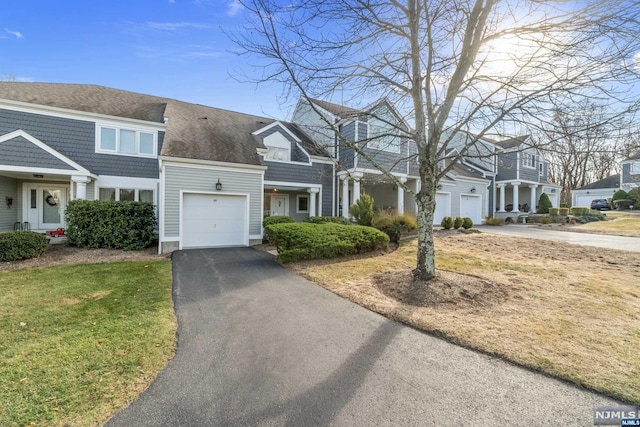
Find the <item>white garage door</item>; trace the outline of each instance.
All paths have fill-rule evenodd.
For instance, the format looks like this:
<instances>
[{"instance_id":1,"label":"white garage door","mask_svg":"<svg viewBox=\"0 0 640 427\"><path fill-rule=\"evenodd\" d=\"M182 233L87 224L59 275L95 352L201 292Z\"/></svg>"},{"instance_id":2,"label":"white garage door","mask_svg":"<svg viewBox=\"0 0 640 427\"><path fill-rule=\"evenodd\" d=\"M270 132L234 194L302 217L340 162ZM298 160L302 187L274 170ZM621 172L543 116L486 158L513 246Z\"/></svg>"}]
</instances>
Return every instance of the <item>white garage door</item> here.
<instances>
[{"instance_id":1,"label":"white garage door","mask_svg":"<svg viewBox=\"0 0 640 427\"><path fill-rule=\"evenodd\" d=\"M443 218L450 215L450 194L446 193L436 193L436 205L434 214L434 218L433 225L440 225Z\"/></svg>"},{"instance_id":2,"label":"white garage door","mask_svg":"<svg viewBox=\"0 0 640 427\"><path fill-rule=\"evenodd\" d=\"M474 224L481 224L482 220L482 197L478 195L461 195L460 204L460 217L467 217L471 218Z\"/></svg>"},{"instance_id":3,"label":"white garage door","mask_svg":"<svg viewBox=\"0 0 640 427\"><path fill-rule=\"evenodd\" d=\"M247 197L239 196L212 194L194 194L186 193L183 197L182 234L182 248L209 247L244 246L248 245L247 222Z\"/></svg>"},{"instance_id":4,"label":"white garage door","mask_svg":"<svg viewBox=\"0 0 640 427\"><path fill-rule=\"evenodd\" d=\"M600 198L597 196L587 195L583 195L581 196L577 196L576 198L576 202L575 206L582 207L590 207L592 200Z\"/></svg>"}]
</instances>

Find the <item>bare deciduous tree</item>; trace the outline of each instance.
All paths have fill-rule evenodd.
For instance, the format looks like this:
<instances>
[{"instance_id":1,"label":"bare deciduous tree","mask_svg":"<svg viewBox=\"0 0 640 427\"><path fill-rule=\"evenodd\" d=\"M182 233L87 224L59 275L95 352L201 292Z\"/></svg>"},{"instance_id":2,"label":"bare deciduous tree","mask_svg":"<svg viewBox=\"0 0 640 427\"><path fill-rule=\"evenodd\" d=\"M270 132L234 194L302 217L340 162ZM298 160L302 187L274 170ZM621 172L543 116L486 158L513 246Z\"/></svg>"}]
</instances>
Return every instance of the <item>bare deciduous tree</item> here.
<instances>
[{"instance_id":1,"label":"bare deciduous tree","mask_svg":"<svg viewBox=\"0 0 640 427\"><path fill-rule=\"evenodd\" d=\"M480 138L511 126L552 120L553 100L559 94L577 97L615 99L617 107L625 109L631 101L625 97L637 76L633 57L640 49L637 33L640 4L621 0L587 0L579 2L528 0L314 0L287 2L272 0L242 0L249 18L243 30L231 36L248 56L254 59L263 72L255 81L281 83L285 86L284 96L299 95L308 99L326 97L339 92L355 103L386 97L399 108L410 127L398 126L393 133L416 142L421 188L414 196L418 206L419 233L416 278L428 280L435 276L432 227L437 183L461 157L474 154ZM438 168L438 162L449 154L454 134L465 130L472 134L444 169ZM363 157L368 156L355 141L343 140ZM395 183L413 194L401 181ZM391 179L395 179L388 171L380 168ZM327 127L333 128L336 124L327 122Z\"/></svg>"}]
</instances>

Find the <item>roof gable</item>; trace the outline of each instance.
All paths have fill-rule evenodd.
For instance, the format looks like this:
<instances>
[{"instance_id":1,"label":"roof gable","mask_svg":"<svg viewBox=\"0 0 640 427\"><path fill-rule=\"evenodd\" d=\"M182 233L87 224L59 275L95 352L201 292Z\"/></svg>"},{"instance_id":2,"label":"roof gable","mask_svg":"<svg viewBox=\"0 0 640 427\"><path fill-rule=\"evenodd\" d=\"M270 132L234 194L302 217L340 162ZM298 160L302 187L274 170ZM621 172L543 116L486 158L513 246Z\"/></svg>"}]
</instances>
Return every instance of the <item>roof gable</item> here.
<instances>
[{"instance_id":1,"label":"roof gable","mask_svg":"<svg viewBox=\"0 0 640 427\"><path fill-rule=\"evenodd\" d=\"M75 172L83 175L92 175L88 170L72 160L50 147L46 144L22 130L19 130L0 136L0 148L2 152L1 164L11 170L20 170L24 168L29 169L33 168L54 170L59 171Z\"/></svg>"}]
</instances>

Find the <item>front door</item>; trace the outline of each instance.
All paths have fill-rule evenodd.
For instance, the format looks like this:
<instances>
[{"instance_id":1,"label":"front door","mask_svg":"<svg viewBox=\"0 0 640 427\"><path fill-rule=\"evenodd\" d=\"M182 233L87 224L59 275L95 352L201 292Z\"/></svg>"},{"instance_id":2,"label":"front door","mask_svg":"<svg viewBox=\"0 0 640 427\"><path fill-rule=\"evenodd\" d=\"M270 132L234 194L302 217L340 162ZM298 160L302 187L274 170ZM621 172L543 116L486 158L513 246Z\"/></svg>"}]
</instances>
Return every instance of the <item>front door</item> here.
<instances>
[{"instance_id":1,"label":"front door","mask_svg":"<svg viewBox=\"0 0 640 427\"><path fill-rule=\"evenodd\" d=\"M281 195L271 195L271 204L270 208L271 212L271 216L284 216L288 214L287 207L287 196Z\"/></svg>"},{"instance_id":2,"label":"front door","mask_svg":"<svg viewBox=\"0 0 640 427\"><path fill-rule=\"evenodd\" d=\"M39 185L35 186L29 186L27 192L30 228L33 230L54 230L61 227L65 227L64 215L68 199L68 192L69 188L65 186L49 185Z\"/></svg>"}]
</instances>

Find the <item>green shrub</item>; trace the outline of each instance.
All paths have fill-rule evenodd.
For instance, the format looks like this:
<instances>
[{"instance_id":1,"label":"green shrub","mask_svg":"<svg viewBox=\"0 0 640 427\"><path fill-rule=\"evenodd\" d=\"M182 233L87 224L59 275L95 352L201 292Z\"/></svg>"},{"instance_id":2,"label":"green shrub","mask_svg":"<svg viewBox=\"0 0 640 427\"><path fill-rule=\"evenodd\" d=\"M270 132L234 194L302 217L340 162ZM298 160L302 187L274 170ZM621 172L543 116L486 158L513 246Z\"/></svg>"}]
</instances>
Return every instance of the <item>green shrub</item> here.
<instances>
[{"instance_id":1,"label":"green shrub","mask_svg":"<svg viewBox=\"0 0 640 427\"><path fill-rule=\"evenodd\" d=\"M550 224L554 221L549 217L548 216L541 218L541 223L544 224Z\"/></svg>"},{"instance_id":2,"label":"green shrub","mask_svg":"<svg viewBox=\"0 0 640 427\"><path fill-rule=\"evenodd\" d=\"M275 215L273 216L265 217L263 220L263 227L266 227L270 225L284 223L293 223L296 221L290 216L283 216Z\"/></svg>"},{"instance_id":3,"label":"green shrub","mask_svg":"<svg viewBox=\"0 0 640 427\"><path fill-rule=\"evenodd\" d=\"M545 214L549 213L549 209L552 208L552 204L547 194L546 193L542 193L540 197L538 202L537 213L541 214Z\"/></svg>"},{"instance_id":4,"label":"green shrub","mask_svg":"<svg viewBox=\"0 0 640 427\"><path fill-rule=\"evenodd\" d=\"M504 220L500 219L502 218L492 217L486 217L485 219L485 223L486 225L497 226L501 226L505 224Z\"/></svg>"},{"instance_id":5,"label":"green shrub","mask_svg":"<svg viewBox=\"0 0 640 427\"><path fill-rule=\"evenodd\" d=\"M355 204L350 207L349 211L355 220L357 224L366 226L370 226L372 222L373 216L373 209L374 199L370 196L366 194L362 194Z\"/></svg>"},{"instance_id":6,"label":"green shrub","mask_svg":"<svg viewBox=\"0 0 640 427\"><path fill-rule=\"evenodd\" d=\"M506 223L504 224L512 224L514 221L513 217L509 217L505 218L504 222Z\"/></svg>"},{"instance_id":7,"label":"green shrub","mask_svg":"<svg viewBox=\"0 0 640 427\"><path fill-rule=\"evenodd\" d=\"M598 211L590 211L592 212L579 216L576 217L575 220L580 223L583 224L591 222L602 221L606 220L606 216Z\"/></svg>"},{"instance_id":8,"label":"green shrub","mask_svg":"<svg viewBox=\"0 0 640 427\"><path fill-rule=\"evenodd\" d=\"M628 199L619 199L614 202L615 209L618 210L627 210L631 208L631 206L634 206L633 201L634 200Z\"/></svg>"},{"instance_id":9,"label":"green shrub","mask_svg":"<svg viewBox=\"0 0 640 427\"><path fill-rule=\"evenodd\" d=\"M467 230L473 227L473 223L472 219L468 217L464 217L463 219L462 226L465 230Z\"/></svg>"},{"instance_id":10,"label":"green shrub","mask_svg":"<svg viewBox=\"0 0 640 427\"><path fill-rule=\"evenodd\" d=\"M12 231L14 232L0 233L0 262L6 262L31 258L38 257L47 251L49 246L48 240L44 235L29 231Z\"/></svg>"},{"instance_id":11,"label":"green shrub","mask_svg":"<svg viewBox=\"0 0 640 427\"><path fill-rule=\"evenodd\" d=\"M630 198L629 194L625 191L621 189L618 189L613 195L610 201L611 206L616 204L614 203L618 200L630 200Z\"/></svg>"},{"instance_id":12,"label":"green shrub","mask_svg":"<svg viewBox=\"0 0 640 427\"><path fill-rule=\"evenodd\" d=\"M639 187L635 187L628 192L628 198L633 201L633 205L637 207L638 206L640 205L640 189Z\"/></svg>"},{"instance_id":13,"label":"green shrub","mask_svg":"<svg viewBox=\"0 0 640 427\"><path fill-rule=\"evenodd\" d=\"M590 207L579 207L575 206L577 207L572 207L570 211L571 215L579 216L582 215L589 214L591 210Z\"/></svg>"},{"instance_id":14,"label":"green shrub","mask_svg":"<svg viewBox=\"0 0 640 427\"><path fill-rule=\"evenodd\" d=\"M447 216L443 218L441 222L441 226L446 230L448 230L452 228L454 224L454 222L453 218Z\"/></svg>"},{"instance_id":15,"label":"green shrub","mask_svg":"<svg viewBox=\"0 0 640 427\"><path fill-rule=\"evenodd\" d=\"M372 226L388 235L391 242L398 243L402 234L413 230L417 229L417 220L412 216L408 214L403 214L401 215L389 213L378 213L373 217Z\"/></svg>"},{"instance_id":16,"label":"green shrub","mask_svg":"<svg viewBox=\"0 0 640 427\"><path fill-rule=\"evenodd\" d=\"M75 200L68 204L65 216L67 224L67 238L71 244L79 247L134 250L140 250L149 246L155 238L154 230L156 226L154 208L152 203L128 201L97 201Z\"/></svg>"},{"instance_id":17,"label":"green shrub","mask_svg":"<svg viewBox=\"0 0 640 427\"><path fill-rule=\"evenodd\" d=\"M339 257L381 249L388 247L389 239L386 234L372 227L353 225L346 225L330 223L321 224L301 223L269 225L265 230L268 238L277 248L280 260L285 263L303 260Z\"/></svg>"},{"instance_id":18,"label":"green shrub","mask_svg":"<svg viewBox=\"0 0 640 427\"><path fill-rule=\"evenodd\" d=\"M548 210L548 214L555 216L559 215L559 208L549 208Z\"/></svg>"},{"instance_id":19,"label":"green shrub","mask_svg":"<svg viewBox=\"0 0 640 427\"><path fill-rule=\"evenodd\" d=\"M315 224L334 223L346 225L353 225L353 222L346 218L337 216L333 216L321 217L316 216L314 217L308 217L306 221Z\"/></svg>"},{"instance_id":20,"label":"green shrub","mask_svg":"<svg viewBox=\"0 0 640 427\"><path fill-rule=\"evenodd\" d=\"M570 206L566 203L560 203L560 206L558 207L563 208L570 208Z\"/></svg>"},{"instance_id":21,"label":"green shrub","mask_svg":"<svg viewBox=\"0 0 640 427\"><path fill-rule=\"evenodd\" d=\"M455 217L453 221L453 228L457 230L458 229L462 226L463 220L463 218L461 217Z\"/></svg>"},{"instance_id":22,"label":"green shrub","mask_svg":"<svg viewBox=\"0 0 640 427\"><path fill-rule=\"evenodd\" d=\"M569 208L559 208L558 211L559 215L563 215L564 216L569 215Z\"/></svg>"}]
</instances>

